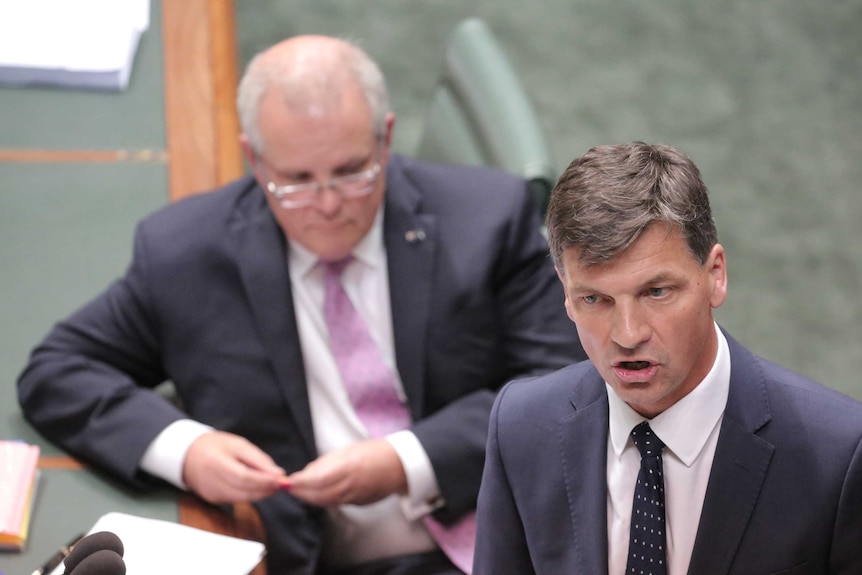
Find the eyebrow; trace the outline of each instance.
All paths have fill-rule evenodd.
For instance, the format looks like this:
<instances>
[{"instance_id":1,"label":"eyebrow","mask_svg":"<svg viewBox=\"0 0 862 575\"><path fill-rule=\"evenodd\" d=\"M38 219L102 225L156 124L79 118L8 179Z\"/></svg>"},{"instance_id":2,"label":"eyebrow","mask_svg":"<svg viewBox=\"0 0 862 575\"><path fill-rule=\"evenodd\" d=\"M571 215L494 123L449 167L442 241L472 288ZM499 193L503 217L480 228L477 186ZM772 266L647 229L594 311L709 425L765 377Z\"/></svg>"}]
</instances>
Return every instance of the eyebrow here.
<instances>
[{"instance_id":1,"label":"eyebrow","mask_svg":"<svg viewBox=\"0 0 862 575\"><path fill-rule=\"evenodd\" d=\"M331 169L330 176L339 176L354 173L358 171L374 157L374 149L369 152L364 154L351 157ZM289 168L283 170L277 167L273 167L271 171L273 175L280 179L289 180L304 180L313 179L313 173L306 169L295 170Z\"/></svg>"},{"instance_id":2,"label":"eyebrow","mask_svg":"<svg viewBox=\"0 0 862 575\"><path fill-rule=\"evenodd\" d=\"M347 174L356 172L366 164L367 164L374 154L372 153L362 158L356 157L344 162L333 169L333 174Z\"/></svg>"},{"instance_id":3,"label":"eyebrow","mask_svg":"<svg viewBox=\"0 0 862 575\"><path fill-rule=\"evenodd\" d=\"M672 283L679 284L680 280L678 277L671 273L666 271L662 271L653 276L646 281L638 285L637 289L641 290L649 286L654 286L658 284ZM574 284L570 291L574 294L598 294L606 293L601 290L594 288L586 284Z\"/></svg>"}]
</instances>

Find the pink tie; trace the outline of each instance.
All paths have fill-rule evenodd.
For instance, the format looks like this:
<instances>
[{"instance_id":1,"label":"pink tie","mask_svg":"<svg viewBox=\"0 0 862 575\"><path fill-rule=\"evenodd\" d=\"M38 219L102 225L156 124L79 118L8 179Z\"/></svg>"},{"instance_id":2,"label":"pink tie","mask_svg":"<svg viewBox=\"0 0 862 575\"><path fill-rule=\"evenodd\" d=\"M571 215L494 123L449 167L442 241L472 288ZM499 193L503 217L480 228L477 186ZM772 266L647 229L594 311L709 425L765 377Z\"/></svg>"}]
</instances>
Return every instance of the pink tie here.
<instances>
[{"instance_id":1,"label":"pink tie","mask_svg":"<svg viewBox=\"0 0 862 575\"><path fill-rule=\"evenodd\" d=\"M358 416L373 438L410 428L411 420L408 408L402 403L396 392L396 383L393 373L385 363L379 349L370 336L365 322L353 306L341 283L341 274L352 258L348 258L334 262L324 262L325 284L324 316L330 336L330 345L347 391ZM453 563L467 574L471 574L475 537L475 513L470 513L451 526L444 526L437 522L429 515L424 517L424 522L430 533Z\"/></svg>"}]
</instances>

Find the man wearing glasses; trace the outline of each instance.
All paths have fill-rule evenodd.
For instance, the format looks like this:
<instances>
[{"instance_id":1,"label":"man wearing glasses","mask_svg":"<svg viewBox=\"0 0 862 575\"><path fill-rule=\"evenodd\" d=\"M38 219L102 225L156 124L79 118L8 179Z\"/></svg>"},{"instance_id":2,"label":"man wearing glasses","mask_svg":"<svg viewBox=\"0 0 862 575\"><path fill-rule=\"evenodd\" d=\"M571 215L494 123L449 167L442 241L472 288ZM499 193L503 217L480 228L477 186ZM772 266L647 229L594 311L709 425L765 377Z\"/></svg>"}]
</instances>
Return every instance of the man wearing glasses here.
<instances>
[{"instance_id":1,"label":"man wearing glasses","mask_svg":"<svg viewBox=\"0 0 862 575\"><path fill-rule=\"evenodd\" d=\"M574 328L564 319L562 293L541 234L539 215L523 180L495 170L426 164L389 153L394 121L379 68L357 47L334 38L305 36L287 40L258 55L247 67L238 95L243 147L254 174L219 189L166 207L139 223L132 262L125 276L47 335L19 380L19 395L26 417L48 437L76 455L142 487L157 476L214 503L254 502L266 527L269 574L454 574L470 571L473 543L473 514L483 466L488 417L497 390L509 379L552 370L584 357ZM167 379L175 383L182 410L150 390Z\"/></svg>"}]
</instances>

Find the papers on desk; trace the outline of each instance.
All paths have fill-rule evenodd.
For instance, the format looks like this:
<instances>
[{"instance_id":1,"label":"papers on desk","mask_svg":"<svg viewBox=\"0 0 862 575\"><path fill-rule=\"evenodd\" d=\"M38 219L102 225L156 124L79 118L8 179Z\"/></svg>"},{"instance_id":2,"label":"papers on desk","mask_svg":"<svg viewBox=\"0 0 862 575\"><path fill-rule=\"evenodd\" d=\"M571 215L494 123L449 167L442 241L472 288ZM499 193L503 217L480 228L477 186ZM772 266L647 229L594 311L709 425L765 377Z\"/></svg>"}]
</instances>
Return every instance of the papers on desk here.
<instances>
[{"instance_id":1,"label":"papers on desk","mask_svg":"<svg viewBox=\"0 0 862 575\"><path fill-rule=\"evenodd\" d=\"M23 86L41 85L100 90L121 91L127 88L135 55L141 35L149 26L150 0L0 0L0 84Z\"/></svg>"},{"instance_id":2,"label":"papers on desk","mask_svg":"<svg viewBox=\"0 0 862 575\"><path fill-rule=\"evenodd\" d=\"M30 519L38 478L37 467L40 451L39 447L16 441L0 441L0 550L9 551L20 551L25 545L29 531Z\"/></svg>"},{"instance_id":3,"label":"papers on desk","mask_svg":"<svg viewBox=\"0 0 862 575\"><path fill-rule=\"evenodd\" d=\"M218 575L247 575L258 565L264 554L264 547L261 543L217 534L172 522L141 517L122 513L113 512L102 516L88 532L111 531L121 539L125 550L123 559L126 565L126 575L184 575L195 574ZM62 563L49 575L62 575L65 569Z\"/></svg>"}]
</instances>

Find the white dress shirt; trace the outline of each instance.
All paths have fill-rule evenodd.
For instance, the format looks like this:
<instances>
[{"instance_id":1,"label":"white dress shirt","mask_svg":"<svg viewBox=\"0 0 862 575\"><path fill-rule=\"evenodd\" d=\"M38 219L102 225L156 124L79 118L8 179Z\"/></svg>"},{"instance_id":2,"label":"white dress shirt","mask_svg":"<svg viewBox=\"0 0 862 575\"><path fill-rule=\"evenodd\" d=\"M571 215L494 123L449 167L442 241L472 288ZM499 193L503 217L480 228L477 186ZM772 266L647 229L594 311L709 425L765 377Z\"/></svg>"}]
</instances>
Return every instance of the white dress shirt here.
<instances>
[{"instance_id":1,"label":"white dress shirt","mask_svg":"<svg viewBox=\"0 0 862 575\"><path fill-rule=\"evenodd\" d=\"M331 566L350 565L382 557L433 550L437 546L419 519L443 503L440 499L439 488L429 458L412 431L402 431L386 437L401 458L408 480L408 496L402 497L393 495L374 504L365 506L344 505L330 511L330 525L325 537L322 561ZM328 343L328 333L323 314L324 287L323 273L316 256L298 244L289 242L289 271L297 325L307 380L309 401L318 453L324 454L370 437L352 406ZM343 272L345 290L359 313L366 320L372 337L380 348L384 359L393 370L399 385L397 391L404 399L404 393L396 367L386 255L382 237L382 209L378 213L371 230L353 251L354 259ZM141 468L182 488L182 463L187 449L196 438L211 428L190 420L181 420L169 426L153 441L141 461Z\"/></svg>"},{"instance_id":2,"label":"white dress shirt","mask_svg":"<svg viewBox=\"0 0 862 575\"><path fill-rule=\"evenodd\" d=\"M649 421L651 429L666 445L662 457L665 487L668 575L687 575L690 561L729 390L730 372L730 358L726 340L716 324L718 349L715 361L709 373L697 387L675 404ZM609 575L624 575L626 567L629 543L632 506L636 480L640 466L640 455L630 438L631 429L646 419L631 408L606 384L609 402L609 436L607 448L607 495Z\"/></svg>"}]
</instances>

